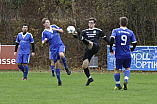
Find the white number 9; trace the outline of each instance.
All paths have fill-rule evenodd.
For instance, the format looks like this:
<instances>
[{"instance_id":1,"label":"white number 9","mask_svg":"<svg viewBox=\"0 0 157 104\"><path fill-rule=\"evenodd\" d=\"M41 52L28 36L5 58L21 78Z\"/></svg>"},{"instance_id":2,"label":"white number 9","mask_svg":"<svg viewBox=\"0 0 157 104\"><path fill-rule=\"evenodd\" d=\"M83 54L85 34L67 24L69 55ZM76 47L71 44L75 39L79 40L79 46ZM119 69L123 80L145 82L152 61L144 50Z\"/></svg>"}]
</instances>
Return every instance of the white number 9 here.
<instances>
[{"instance_id":1,"label":"white number 9","mask_svg":"<svg viewBox=\"0 0 157 104\"><path fill-rule=\"evenodd\" d=\"M122 35L121 38L122 41L121 45L126 45L127 41L127 36L126 35Z\"/></svg>"}]
</instances>

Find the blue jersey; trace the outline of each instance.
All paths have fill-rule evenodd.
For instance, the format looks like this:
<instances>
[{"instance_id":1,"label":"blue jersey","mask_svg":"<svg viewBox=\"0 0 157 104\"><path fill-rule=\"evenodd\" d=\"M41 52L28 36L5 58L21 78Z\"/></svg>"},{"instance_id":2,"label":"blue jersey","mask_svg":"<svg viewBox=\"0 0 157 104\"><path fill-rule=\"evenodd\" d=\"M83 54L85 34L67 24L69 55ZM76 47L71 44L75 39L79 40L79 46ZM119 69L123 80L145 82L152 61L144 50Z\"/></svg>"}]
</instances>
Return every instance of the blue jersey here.
<instances>
[{"instance_id":1,"label":"blue jersey","mask_svg":"<svg viewBox=\"0 0 157 104\"><path fill-rule=\"evenodd\" d=\"M19 33L16 39L16 42L20 44L18 45L20 45L18 54L30 54L30 43L34 43L34 40L32 34L28 32L24 35L23 36L23 32L22 32L20 33Z\"/></svg>"},{"instance_id":2,"label":"blue jersey","mask_svg":"<svg viewBox=\"0 0 157 104\"><path fill-rule=\"evenodd\" d=\"M115 52L115 57L119 59L124 58L122 59L131 58L130 44L130 40L132 43L136 43L136 39L134 33L130 30L125 27L119 27L121 28L113 29L111 36L112 37L116 38L115 39L115 43L116 47Z\"/></svg>"},{"instance_id":3,"label":"blue jersey","mask_svg":"<svg viewBox=\"0 0 157 104\"><path fill-rule=\"evenodd\" d=\"M64 45L62 41L61 42L60 33L59 35L58 31L52 30L52 28L61 29L61 28L55 25L51 25L50 30L49 29L45 29L42 33L42 40L43 42L46 37L48 42L49 42L50 46L50 51L56 48L60 45Z\"/></svg>"}]
</instances>

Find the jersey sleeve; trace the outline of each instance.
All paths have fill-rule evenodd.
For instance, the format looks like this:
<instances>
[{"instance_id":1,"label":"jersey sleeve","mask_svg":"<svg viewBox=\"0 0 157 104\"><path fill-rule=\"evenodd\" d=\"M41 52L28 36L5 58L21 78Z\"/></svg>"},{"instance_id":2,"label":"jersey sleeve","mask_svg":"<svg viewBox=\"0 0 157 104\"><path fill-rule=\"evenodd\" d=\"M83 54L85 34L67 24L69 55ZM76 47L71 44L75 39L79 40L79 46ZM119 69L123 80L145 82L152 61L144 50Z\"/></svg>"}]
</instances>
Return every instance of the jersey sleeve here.
<instances>
[{"instance_id":1,"label":"jersey sleeve","mask_svg":"<svg viewBox=\"0 0 157 104\"><path fill-rule=\"evenodd\" d=\"M132 43L136 43L137 42L135 36L133 32L132 31L132 35L131 39Z\"/></svg>"},{"instance_id":2,"label":"jersey sleeve","mask_svg":"<svg viewBox=\"0 0 157 104\"><path fill-rule=\"evenodd\" d=\"M19 33L16 39L16 43L19 43L20 42L19 37Z\"/></svg>"},{"instance_id":3,"label":"jersey sleeve","mask_svg":"<svg viewBox=\"0 0 157 104\"><path fill-rule=\"evenodd\" d=\"M43 31L42 33L42 40L43 42L45 38L47 38L45 34L44 33Z\"/></svg>"},{"instance_id":4,"label":"jersey sleeve","mask_svg":"<svg viewBox=\"0 0 157 104\"><path fill-rule=\"evenodd\" d=\"M102 31L101 29L100 32L99 36L103 38L103 39L107 37L106 36Z\"/></svg>"},{"instance_id":5,"label":"jersey sleeve","mask_svg":"<svg viewBox=\"0 0 157 104\"><path fill-rule=\"evenodd\" d=\"M52 28L61 29L61 28L56 25L51 25Z\"/></svg>"},{"instance_id":6,"label":"jersey sleeve","mask_svg":"<svg viewBox=\"0 0 157 104\"><path fill-rule=\"evenodd\" d=\"M34 43L34 40L32 34L30 34L30 42L33 43Z\"/></svg>"},{"instance_id":7,"label":"jersey sleeve","mask_svg":"<svg viewBox=\"0 0 157 104\"><path fill-rule=\"evenodd\" d=\"M116 36L116 31L117 30L113 29L112 33L110 37L111 37L115 38Z\"/></svg>"},{"instance_id":8,"label":"jersey sleeve","mask_svg":"<svg viewBox=\"0 0 157 104\"><path fill-rule=\"evenodd\" d=\"M86 35L86 33L84 29L81 33L81 38L82 36L85 37Z\"/></svg>"}]
</instances>

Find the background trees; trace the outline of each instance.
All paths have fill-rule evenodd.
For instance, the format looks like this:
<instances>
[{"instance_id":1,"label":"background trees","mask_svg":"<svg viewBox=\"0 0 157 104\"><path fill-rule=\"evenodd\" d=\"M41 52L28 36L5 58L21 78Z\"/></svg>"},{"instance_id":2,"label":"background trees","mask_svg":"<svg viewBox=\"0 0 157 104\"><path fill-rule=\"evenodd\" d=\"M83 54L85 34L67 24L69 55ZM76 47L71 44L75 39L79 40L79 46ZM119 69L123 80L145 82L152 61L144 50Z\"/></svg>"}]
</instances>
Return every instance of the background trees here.
<instances>
[{"instance_id":1,"label":"background trees","mask_svg":"<svg viewBox=\"0 0 157 104\"><path fill-rule=\"evenodd\" d=\"M36 56L31 59L30 65L34 68L48 68L50 63L48 57L48 51L49 47L46 44L43 48L41 45L41 34L44 28L41 23L41 18L48 17L51 21L51 23L55 24L61 27L65 32L61 36L62 39L66 46L66 56L70 67L73 68L81 67L82 57L83 57L84 45L79 41L75 39L70 35L66 33L66 29L68 25L75 25L74 19L78 27L82 30L87 28L87 20L89 17L93 17L97 18L97 27L103 30L107 37L109 37L111 33L112 29L119 27L119 16L127 16L129 20L129 24L128 27L133 30L136 36L139 45L157 45L157 1L155 0L96 0L0 0L0 44L6 45L15 44L15 40L17 35L21 30L21 24L25 22L29 25L29 31L33 34L35 42L36 50ZM100 41L101 49L97 55L99 58L99 65L105 67L107 62L106 44L101 38Z\"/></svg>"}]
</instances>

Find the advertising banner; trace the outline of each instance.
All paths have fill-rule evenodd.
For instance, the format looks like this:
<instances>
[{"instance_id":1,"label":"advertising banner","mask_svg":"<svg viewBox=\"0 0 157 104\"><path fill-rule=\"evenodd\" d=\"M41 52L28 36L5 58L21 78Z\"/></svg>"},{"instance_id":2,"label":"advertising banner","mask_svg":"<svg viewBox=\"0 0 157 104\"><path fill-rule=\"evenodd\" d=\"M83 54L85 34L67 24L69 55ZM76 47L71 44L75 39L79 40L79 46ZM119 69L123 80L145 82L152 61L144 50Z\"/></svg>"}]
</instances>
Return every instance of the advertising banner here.
<instances>
[{"instance_id":1,"label":"advertising banner","mask_svg":"<svg viewBox=\"0 0 157 104\"><path fill-rule=\"evenodd\" d=\"M135 70L150 71L157 71L157 46L137 46L134 51L134 52L131 53L131 70ZM110 54L109 46L107 46L107 54L108 52L107 59L108 60L107 63L108 61L107 66L108 70L114 70L114 60L115 56ZM112 49L115 50L115 48ZM124 68L123 69L124 71Z\"/></svg>"},{"instance_id":2,"label":"advertising banner","mask_svg":"<svg viewBox=\"0 0 157 104\"><path fill-rule=\"evenodd\" d=\"M15 45L0 45L0 69L18 69L17 65L16 64L16 57L18 56L14 56Z\"/></svg>"}]
</instances>

